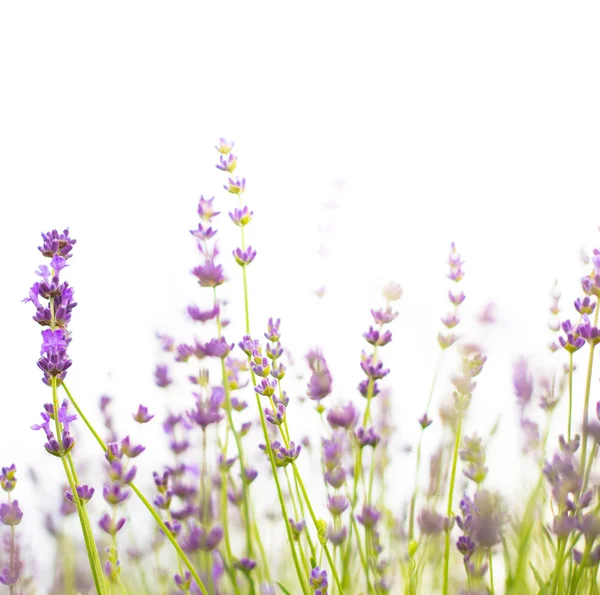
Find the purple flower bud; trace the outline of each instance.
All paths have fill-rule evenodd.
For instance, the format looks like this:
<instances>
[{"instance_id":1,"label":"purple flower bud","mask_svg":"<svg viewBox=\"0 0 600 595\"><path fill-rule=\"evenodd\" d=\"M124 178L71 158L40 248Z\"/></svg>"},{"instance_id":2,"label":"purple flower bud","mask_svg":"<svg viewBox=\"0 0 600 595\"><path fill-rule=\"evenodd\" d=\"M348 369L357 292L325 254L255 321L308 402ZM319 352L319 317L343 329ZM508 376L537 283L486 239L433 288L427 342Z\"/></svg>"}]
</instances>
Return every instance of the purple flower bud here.
<instances>
[{"instance_id":1,"label":"purple flower bud","mask_svg":"<svg viewBox=\"0 0 600 595\"><path fill-rule=\"evenodd\" d=\"M264 335L267 340L275 343L279 341L281 336L280 329L281 320L278 318L275 322L271 316L267 324L267 331Z\"/></svg>"},{"instance_id":2,"label":"purple flower bud","mask_svg":"<svg viewBox=\"0 0 600 595\"><path fill-rule=\"evenodd\" d=\"M105 513L99 521L99 525L107 534L111 535L115 535L122 528L127 519L123 518L117 520L113 520L109 514Z\"/></svg>"},{"instance_id":3,"label":"purple flower bud","mask_svg":"<svg viewBox=\"0 0 600 595\"><path fill-rule=\"evenodd\" d=\"M476 545L470 537L464 535L459 537L456 543L456 547L461 554L466 557L470 557L475 550Z\"/></svg>"},{"instance_id":4,"label":"purple flower bud","mask_svg":"<svg viewBox=\"0 0 600 595\"><path fill-rule=\"evenodd\" d=\"M257 393L264 396L269 397L273 395L277 386L277 380L271 380L267 378L263 378L259 383L254 389Z\"/></svg>"},{"instance_id":5,"label":"purple flower bud","mask_svg":"<svg viewBox=\"0 0 600 595\"><path fill-rule=\"evenodd\" d=\"M229 215L234 224L240 227L244 227L246 225L252 220L254 213L249 210L247 206L245 206L241 209L237 208L232 212L229 213Z\"/></svg>"},{"instance_id":6,"label":"purple flower bud","mask_svg":"<svg viewBox=\"0 0 600 595\"><path fill-rule=\"evenodd\" d=\"M361 448L368 446L375 448L380 441L380 437L372 427L367 429L359 427L355 434L358 443Z\"/></svg>"},{"instance_id":7,"label":"purple flower bud","mask_svg":"<svg viewBox=\"0 0 600 595\"><path fill-rule=\"evenodd\" d=\"M574 303L575 309L581 314L589 315L593 313L596 306L596 302L592 302L591 297L587 296L582 299L581 298L577 298Z\"/></svg>"},{"instance_id":8,"label":"purple flower bud","mask_svg":"<svg viewBox=\"0 0 600 595\"><path fill-rule=\"evenodd\" d=\"M450 301L453 305L458 306L463 302L465 298L465 294L461 291L460 293L456 294L449 290L448 295Z\"/></svg>"},{"instance_id":9,"label":"purple flower bud","mask_svg":"<svg viewBox=\"0 0 600 595\"><path fill-rule=\"evenodd\" d=\"M237 158L233 154L229 153L226 158L222 153L220 156L220 162L215 166L220 170L226 172L231 173L235 170L237 163Z\"/></svg>"},{"instance_id":10,"label":"purple flower bud","mask_svg":"<svg viewBox=\"0 0 600 595\"><path fill-rule=\"evenodd\" d=\"M367 342L374 346L384 346L388 344L392 339L392 334L390 330L383 332L378 330L371 326L368 332L364 333L363 336Z\"/></svg>"},{"instance_id":11,"label":"purple flower bud","mask_svg":"<svg viewBox=\"0 0 600 595\"><path fill-rule=\"evenodd\" d=\"M267 408L264 409L265 417L268 422L274 425L281 425L285 419L286 409L284 405L280 403L277 407L277 411L276 412L271 409Z\"/></svg>"},{"instance_id":12,"label":"purple flower bud","mask_svg":"<svg viewBox=\"0 0 600 595\"><path fill-rule=\"evenodd\" d=\"M134 458L140 455L145 449L145 447L141 445L132 445L131 441L129 436L127 436L121 441L120 448L121 452L126 456L130 458Z\"/></svg>"},{"instance_id":13,"label":"purple flower bud","mask_svg":"<svg viewBox=\"0 0 600 595\"><path fill-rule=\"evenodd\" d=\"M370 379L375 380L382 379L389 373L390 369L383 369L383 361L376 361L373 355L370 355L363 352L361 360L361 367L363 371Z\"/></svg>"},{"instance_id":14,"label":"purple flower bud","mask_svg":"<svg viewBox=\"0 0 600 595\"><path fill-rule=\"evenodd\" d=\"M130 495L130 491L125 489L118 483L111 484L105 484L103 488L103 496L106 502L113 506L116 506L124 502Z\"/></svg>"},{"instance_id":15,"label":"purple flower bud","mask_svg":"<svg viewBox=\"0 0 600 595\"><path fill-rule=\"evenodd\" d=\"M156 365L154 376L155 376L155 384L161 388L165 388L171 384L172 384L172 380L169 376L168 371L168 365Z\"/></svg>"},{"instance_id":16,"label":"purple flower bud","mask_svg":"<svg viewBox=\"0 0 600 595\"><path fill-rule=\"evenodd\" d=\"M235 142L228 141L224 138L220 138L219 140L219 144L215 146L218 152L224 155L226 155L230 153L233 148L235 144Z\"/></svg>"},{"instance_id":17,"label":"purple flower bud","mask_svg":"<svg viewBox=\"0 0 600 595\"><path fill-rule=\"evenodd\" d=\"M183 578L178 574L174 574L174 580L178 588L183 592L188 593L190 589L191 581L192 577L189 571L185 571Z\"/></svg>"},{"instance_id":18,"label":"purple flower bud","mask_svg":"<svg viewBox=\"0 0 600 595\"><path fill-rule=\"evenodd\" d=\"M140 404L138 408L137 412L132 414L133 419L138 423L143 424L148 422L155 416L148 413L148 408L141 404Z\"/></svg>"},{"instance_id":19,"label":"purple flower bud","mask_svg":"<svg viewBox=\"0 0 600 595\"><path fill-rule=\"evenodd\" d=\"M375 324L380 325L388 324L394 320L398 316L398 312L393 312L391 306L389 306L385 309L375 310L372 309L371 311Z\"/></svg>"},{"instance_id":20,"label":"purple flower bud","mask_svg":"<svg viewBox=\"0 0 600 595\"><path fill-rule=\"evenodd\" d=\"M346 470L342 467L336 467L336 468L326 471L324 475L325 481L334 488L337 489L341 488L344 484L346 480Z\"/></svg>"},{"instance_id":21,"label":"purple flower bud","mask_svg":"<svg viewBox=\"0 0 600 595\"><path fill-rule=\"evenodd\" d=\"M234 567L246 574L248 573L256 567L256 561L250 558L244 557L234 562Z\"/></svg>"},{"instance_id":22,"label":"purple flower bud","mask_svg":"<svg viewBox=\"0 0 600 595\"><path fill-rule=\"evenodd\" d=\"M362 524L366 528L371 529L377 524L381 517L381 513L377 509L376 507L367 505L363 505L362 512L356 515L358 522Z\"/></svg>"},{"instance_id":23,"label":"purple flower bud","mask_svg":"<svg viewBox=\"0 0 600 595\"><path fill-rule=\"evenodd\" d=\"M237 264L244 267L250 264L255 258L257 253L250 245L244 250L238 247L232 253Z\"/></svg>"},{"instance_id":24,"label":"purple flower bud","mask_svg":"<svg viewBox=\"0 0 600 595\"><path fill-rule=\"evenodd\" d=\"M198 307L194 305L187 306L187 312L190 317L195 321L204 323L215 318L219 315L220 311L220 307L217 303L214 307L208 310L202 310Z\"/></svg>"},{"instance_id":25,"label":"purple flower bud","mask_svg":"<svg viewBox=\"0 0 600 595\"><path fill-rule=\"evenodd\" d=\"M191 271L197 278L201 287L215 287L221 285L225 279L222 265L215 265L211 259L207 259L204 265L198 265Z\"/></svg>"},{"instance_id":26,"label":"purple flower bud","mask_svg":"<svg viewBox=\"0 0 600 595\"><path fill-rule=\"evenodd\" d=\"M306 523L303 519L297 522L296 523L293 518L288 519L293 538L297 541L305 528Z\"/></svg>"},{"instance_id":27,"label":"purple flower bud","mask_svg":"<svg viewBox=\"0 0 600 595\"><path fill-rule=\"evenodd\" d=\"M311 588L315 591L320 591L320 593L325 594L328 588L328 579L326 570L316 566L311 571L309 580Z\"/></svg>"},{"instance_id":28,"label":"purple flower bud","mask_svg":"<svg viewBox=\"0 0 600 595\"><path fill-rule=\"evenodd\" d=\"M341 545L345 540L347 536L347 530L345 526L343 526L338 530L332 527L328 527L328 531L327 536L329 541L335 545Z\"/></svg>"},{"instance_id":29,"label":"purple flower bud","mask_svg":"<svg viewBox=\"0 0 600 595\"><path fill-rule=\"evenodd\" d=\"M76 486L77 494L80 500L86 503L93 497L95 491L94 488L84 484ZM71 490L66 490L65 496L70 502L74 502L74 498Z\"/></svg>"},{"instance_id":30,"label":"purple flower bud","mask_svg":"<svg viewBox=\"0 0 600 595\"><path fill-rule=\"evenodd\" d=\"M18 525L22 521L23 513L20 509L18 504L18 500L13 500L11 503L7 504L4 503L0 504L0 522L6 525L10 526L14 526Z\"/></svg>"},{"instance_id":31,"label":"purple flower bud","mask_svg":"<svg viewBox=\"0 0 600 595\"><path fill-rule=\"evenodd\" d=\"M234 177L236 178L228 178L228 184L223 186L225 190L232 194L240 195L244 193L246 186L246 182L245 178Z\"/></svg>"}]
</instances>

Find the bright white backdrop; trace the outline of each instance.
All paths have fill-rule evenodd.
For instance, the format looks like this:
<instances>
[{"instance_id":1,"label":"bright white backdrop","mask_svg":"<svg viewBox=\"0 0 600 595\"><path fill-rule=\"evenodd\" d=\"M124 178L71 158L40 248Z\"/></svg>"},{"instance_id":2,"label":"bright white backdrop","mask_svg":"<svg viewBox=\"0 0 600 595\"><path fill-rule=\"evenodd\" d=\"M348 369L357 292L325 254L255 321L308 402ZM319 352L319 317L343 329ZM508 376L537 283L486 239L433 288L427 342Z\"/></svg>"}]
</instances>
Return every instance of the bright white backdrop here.
<instances>
[{"instance_id":1,"label":"bright white backdrop","mask_svg":"<svg viewBox=\"0 0 600 595\"><path fill-rule=\"evenodd\" d=\"M40 437L29 430L48 395L36 366L40 330L31 320L31 305L21 305L40 262L39 231L68 226L78 241L67 275L77 291L70 385L89 410L104 391L117 398L124 432L131 428L125 416L141 402L164 411L166 398L152 386L152 369L158 355L153 335L156 330L184 333L182 309L199 294L189 273L197 258L188 230L195 226L196 198L216 194L222 212L234 203L221 189L222 175L214 167L217 137L234 138L255 219L247 233L260 254L250 269L253 321L261 327L269 315L283 317L284 339L299 359L310 345L322 344L335 377L335 398L355 397L362 333L386 280L399 280L405 291L393 342L387 349L395 416L403 441L412 442L435 360L439 317L446 312L445 259L452 239L465 259L465 329L488 300L496 301L499 323L486 339L491 361L481 378L475 426L484 433L503 411L502 446L491 453L491 466L505 471L496 482L520 482L502 455L513 436L510 367L517 354L539 354L538 363L546 361L548 291L557 276L567 303L577 296L581 247L597 245L600 145L598 4L542 2L364 3L241 4L104 2L100 4L64 3L4 3L0 9L0 192L3 216L1 309L5 334L0 349L3 372L3 402L0 420L0 464L37 465L45 479L54 477ZM219 222L224 256L236 245L232 226L224 215ZM22 471L18 496L30 510L39 506ZM239 284L231 284L232 316L240 322ZM319 301L313 291L325 283L328 294ZM330 249L325 259L316 252L322 242ZM322 207L334 200L337 210Z\"/></svg>"}]
</instances>

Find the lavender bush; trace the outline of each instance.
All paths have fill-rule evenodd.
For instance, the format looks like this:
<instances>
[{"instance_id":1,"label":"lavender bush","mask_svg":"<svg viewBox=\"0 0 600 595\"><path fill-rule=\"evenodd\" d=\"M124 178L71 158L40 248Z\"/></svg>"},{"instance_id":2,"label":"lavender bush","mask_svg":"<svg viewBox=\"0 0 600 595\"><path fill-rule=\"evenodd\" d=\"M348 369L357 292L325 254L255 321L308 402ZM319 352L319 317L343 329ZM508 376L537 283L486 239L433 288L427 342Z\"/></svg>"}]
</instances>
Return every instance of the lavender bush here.
<instances>
[{"instance_id":1,"label":"lavender bush","mask_svg":"<svg viewBox=\"0 0 600 595\"><path fill-rule=\"evenodd\" d=\"M75 309L74 290L64 278L77 246L69 231L43 233L39 251L45 259L26 300L34 308L33 320L42 327L38 365L44 387L39 421L31 427L44 441L46 465L61 465L64 478L45 523L58 551L51 593L188 593L320 595L492 593L599 594L600 532L600 479L595 466L600 440L600 404L592 400L594 352L599 339L597 298L600 294L600 250L595 250L574 307L561 316L559 289L552 289L550 308L554 369L539 376L525 357L513 362L514 401L524 455L536 477L515 498L490 484L487 452L495 431L483 435L470 414L487 358L476 341L461 333L464 261L453 243L448 256L448 312L441 317L438 360L423 399L418 438L408 454L399 457L390 396L393 388L385 348L402 330L393 328L403 291L397 283L388 283L364 333L364 349L352 364L364 374L354 393L340 400L326 354L317 345L295 364L293 346L285 343L285 322L275 317L259 321L252 318L252 301L267 299L275 312L278 296L272 291L250 296L248 280L257 252L250 243L253 212L246 202L246 179L239 176L233 142L219 139L217 168L223 173L223 197L198 200L198 226L191 230L199 255L192 274L199 286L198 303L186 308L199 337L184 343L165 333L156 337L165 356L155 369L155 384L166 393L175 391L188 395L186 407L161 416L152 403L142 403L131 413L130 434L120 435L113 421L111 396L98 398L103 426L94 427L84 413L93 406L78 399L78 388L69 386L71 320ZM14 495L19 470L12 465L1 468L0 485L6 497L0 505L0 521L5 526L0 581L11 594L37 592L33 562L36 555L18 529L24 513ZM136 458L143 461L145 446L139 442L144 425L161 425L169 446L169 464L155 467L152 477L137 472ZM216 241L217 225L237 225L240 239L222 255ZM232 283L244 298L240 313L229 307L220 286ZM573 378L580 367L585 377L582 411L575 406ZM95 453L78 450L78 435L89 431L98 447ZM123 529L133 522L153 527L146 541ZM228 316L242 319L245 332L237 337L229 329ZM66 532L61 518L77 516L80 534ZM566 419L553 415L561 399L568 401ZM303 407L311 425L302 428L294 422ZM442 428L439 438L430 438L432 423ZM482 316L483 323L494 322L489 308ZM90 460L102 474L88 472ZM452 397L438 398L448 386ZM556 441L550 427L561 429Z\"/></svg>"}]
</instances>

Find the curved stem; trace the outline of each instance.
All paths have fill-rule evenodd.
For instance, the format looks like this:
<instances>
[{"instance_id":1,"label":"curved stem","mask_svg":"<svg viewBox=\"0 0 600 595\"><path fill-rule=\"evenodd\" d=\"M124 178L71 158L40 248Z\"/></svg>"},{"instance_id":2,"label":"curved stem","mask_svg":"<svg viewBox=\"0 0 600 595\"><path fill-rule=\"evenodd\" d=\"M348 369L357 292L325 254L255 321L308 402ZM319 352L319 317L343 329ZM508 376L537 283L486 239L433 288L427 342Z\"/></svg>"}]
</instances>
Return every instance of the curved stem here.
<instances>
[{"instance_id":1,"label":"curved stem","mask_svg":"<svg viewBox=\"0 0 600 595\"><path fill-rule=\"evenodd\" d=\"M450 518L452 513L452 507L458 455L461 434L462 418L462 412L459 412L453 456L450 481L448 496L447 517ZM448 527L445 533L444 561L443 568L443 594L448 595L449 560L450 552L450 528Z\"/></svg>"}]
</instances>

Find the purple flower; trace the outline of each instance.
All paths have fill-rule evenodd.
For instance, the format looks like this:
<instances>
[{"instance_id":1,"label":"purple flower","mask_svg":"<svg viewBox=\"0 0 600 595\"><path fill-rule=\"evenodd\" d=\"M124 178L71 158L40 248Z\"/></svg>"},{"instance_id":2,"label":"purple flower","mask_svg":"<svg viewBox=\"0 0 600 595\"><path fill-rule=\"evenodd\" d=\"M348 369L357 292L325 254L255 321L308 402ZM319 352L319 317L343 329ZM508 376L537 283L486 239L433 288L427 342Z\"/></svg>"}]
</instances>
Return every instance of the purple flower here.
<instances>
[{"instance_id":1,"label":"purple flower","mask_svg":"<svg viewBox=\"0 0 600 595\"><path fill-rule=\"evenodd\" d=\"M458 283L464 277L464 273L461 266L465 263L461 261L460 256L456 250L455 242L451 242L451 249L448 262L450 269L449 273L448 278Z\"/></svg>"},{"instance_id":2,"label":"purple flower","mask_svg":"<svg viewBox=\"0 0 600 595\"><path fill-rule=\"evenodd\" d=\"M133 419L138 423L143 424L148 422L153 419L154 415L150 415L147 407L141 404L140 404L138 408L137 412L132 414Z\"/></svg>"},{"instance_id":3,"label":"purple flower","mask_svg":"<svg viewBox=\"0 0 600 595\"><path fill-rule=\"evenodd\" d=\"M187 312L190 317L195 321L202 322L206 322L215 318L220 314L220 308L218 304L215 304L212 309L208 310L200 310L200 308L194 305L187 306Z\"/></svg>"},{"instance_id":4,"label":"purple flower","mask_svg":"<svg viewBox=\"0 0 600 595\"><path fill-rule=\"evenodd\" d=\"M197 265L191 272L197 277L199 284L203 287L215 287L221 285L225 279L222 265L215 265L213 261L207 258L204 265Z\"/></svg>"},{"instance_id":5,"label":"purple flower","mask_svg":"<svg viewBox=\"0 0 600 595\"><path fill-rule=\"evenodd\" d=\"M533 379L528 369L527 359L521 358L513 365L513 384L519 405L523 409L531 400L533 392Z\"/></svg>"},{"instance_id":6,"label":"purple flower","mask_svg":"<svg viewBox=\"0 0 600 595\"><path fill-rule=\"evenodd\" d=\"M384 378L388 374L390 370L383 368L383 361L376 361L373 355L367 355L364 351L361 360L361 367L364 373L371 379L376 380Z\"/></svg>"},{"instance_id":7,"label":"purple flower","mask_svg":"<svg viewBox=\"0 0 600 595\"><path fill-rule=\"evenodd\" d=\"M285 419L286 409L284 405L280 403L277 407L276 412L269 408L265 408L264 410L266 421L274 425L281 425Z\"/></svg>"},{"instance_id":8,"label":"purple flower","mask_svg":"<svg viewBox=\"0 0 600 595\"><path fill-rule=\"evenodd\" d=\"M281 321L279 318L275 320L271 317L269 317L267 325L267 331L264 335L267 340L276 343L280 340L281 335L280 328Z\"/></svg>"},{"instance_id":9,"label":"purple flower","mask_svg":"<svg viewBox=\"0 0 600 595\"><path fill-rule=\"evenodd\" d=\"M458 550L463 556L470 557L475 550L476 545L470 537L464 535L459 537L456 543L456 546Z\"/></svg>"},{"instance_id":10,"label":"purple flower","mask_svg":"<svg viewBox=\"0 0 600 595\"><path fill-rule=\"evenodd\" d=\"M2 467L0 471L0 487L6 492L11 492L15 488L17 480L16 479L16 467L13 463L10 467Z\"/></svg>"},{"instance_id":11,"label":"purple flower","mask_svg":"<svg viewBox=\"0 0 600 595\"><path fill-rule=\"evenodd\" d=\"M461 292L456 294L449 290L448 295L450 302L455 306L459 306L463 302L465 298L465 294L461 291Z\"/></svg>"},{"instance_id":12,"label":"purple flower","mask_svg":"<svg viewBox=\"0 0 600 595\"><path fill-rule=\"evenodd\" d=\"M277 386L277 380L271 380L267 378L263 378L255 387L254 389L258 394L269 397L273 395Z\"/></svg>"},{"instance_id":13,"label":"purple flower","mask_svg":"<svg viewBox=\"0 0 600 595\"><path fill-rule=\"evenodd\" d=\"M345 540L347 536L347 530L345 526L343 526L338 530L332 527L328 527L328 531L327 536L329 540L335 545L341 545Z\"/></svg>"},{"instance_id":14,"label":"purple flower","mask_svg":"<svg viewBox=\"0 0 600 595\"><path fill-rule=\"evenodd\" d=\"M84 484L76 486L77 494L80 500L86 503L93 497L95 491L94 488ZM71 490L67 490L65 494L66 499L70 501L70 502L74 502L74 498Z\"/></svg>"},{"instance_id":15,"label":"purple flower","mask_svg":"<svg viewBox=\"0 0 600 595\"><path fill-rule=\"evenodd\" d=\"M14 586L17 582L20 576L19 569L17 568L11 568L5 567L0 574L0 582L6 586L10 587Z\"/></svg>"},{"instance_id":16,"label":"purple flower","mask_svg":"<svg viewBox=\"0 0 600 595\"><path fill-rule=\"evenodd\" d=\"M244 250L238 247L232 253L237 264L243 267L247 266L253 261L256 256L257 252L250 245Z\"/></svg>"},{"instance_id":17,"label":"purple flower","mask_svg":"<svg viewBox=\"0 0 600 595\"><path fill-rule=\"evenodd\" d=\"M226 155L231 152L235 144L235 142L228 141L224 138L220 138L219 140L219 144L215 146L218 152L224 155Z\"/></svg>"},{"instance_id":18,"label":"purple flower","mask_svg":"<svg viewBox=\"0 0 600 595\"><path fill-rule=\"evenodd\" d=\"M43 245L37 249L46 257L51 258L57 255L67 259L72 256L70 253L76 241L69 236L69 229L67 228L62 233L58 233L56 229L50 232L42 233Z\"/></svg>"},{"instance_id":19,"label":"purple flower","mask_svg":"<svg viewBox=\"0 0 600 595\"><path fill-rule=\"evenodd\" d=\"M421 426L423 430L430 426L433 422L428 416L425 412L418 421Z\"/></svg>"},{"instance_id":20,"label":"purple flower","mask_svg":"<svg viewBox=\"0 0 600 595\"><path fill-rule=\"evenodd\" d=\"M574 327L573 326L570 320L566 320L561 325L566 337L560 336L558 339L561 346L570 353L572 354L581 348L585 343L585 339L579 336L579 329Z\"/></svg>"},{"instance_id":21,"label":"purple flower","mask_svg":"<svg viewBox=\"0 0 600 595\"><path fill-rule=\"evenodd\" d=\"M198 214L203 221L210 222L211 219L219 214L219 212L215 212L213 206L214 197L206 199L201 195L199 201L198 210Z\"/></svg>"},{"instance_id":22,"label":"purple flower","mask_svg":"<svg viewBox=\"0 0 600 595\"><path fill-rule=\"evenodd\" d=\"M349 506L349 501L347 497L343 495L332 495L328 496L328 501L327 506L332 515L337 516L341 515Z\"/></svg>"},{"instance_id":23,"label":"purple flower","mask_svg":"<svg viewBox=\"0 0 600 595\"><path fill-rule=\"evenodd\" d=\"M422 533L428 535L436 535L441 533L444 529L444 517L433 511L428 509L423 509L420 513L417 520Z\"/></svg>"},{"instance_id":24,"label":"purple flower","mask_svg":"<svg viewBox=\"0 0 600 595\"><path fill-rule=\"evenodd\" d=\"M130 491L125 489L118 483L108 484L104 485L103 490L103 496L106 502L113 506L116 506L124 502L130 495Z\"/></svg>"},{"instance_id":25,"label":"purple flower","mask_svg":"<svg viewBox=\"0 0 600 595\"><path fill-rule=\"evenodd\" d=\"M394 320L398 316L398 312L393 312L391 306L389 306L385 309L375 310L371 309L371 313L373 317L375 323L379 325L388 324Z\"/></svg>"},{"instance_id":26,"label":"purple flower","mask_svg":"<svg viewBox=\"0 0 600 595\"><path fill-rule=\"evenodd\" d=\"M168 365L156 365L154 376L155 376L155 384L161 388L165 388L173 382L169 375L168 369Z\"/></svg>"},{"instance_id":27,"label":"purple flower","mask_svg":"<svg viewBox=\"0 0 600 595\"><path fill-rule=\"evenodd\" d=\"M226 158L222 153L220 156L220 162L216 166L219 170L231 173L235 170L237 163L237 158L233 154L229 153Z\"/></svg>"},{"instance_id":28,"label":"purple flower","mask_svg":"<svg viewBox=\"0 0 600 595\"><path fill-rule=\"evenodd\" d=\"M365 398L367 398L369 393L369 387L371 391L371 396L374 397L378 395L380 391L377 382L373 382L372 380L367 378L359 383L358 388L361 395Z\"/></svg>"},{"instance_id":29,"label":"purple flower","mask_svg":"<svg viewBox=\"0 0 600 595\"><path fill-rule=\"evenodd\" d=\"M342 428L349 429L355 426L358 420L358 412L352 403L353 402L349 402L345 405L342 405L340 409L332 409L327 412L327 420L333 429Z\"/></svg>"},{"instance_id":30,"label":"purple flower","mask_svg":"<svg viewBox=\"0 0 600 595\"><path fill-rule=\"evenodd\" d=\"M374 506L364 505L361 513L356 515L358 522L362 524L366 528L371 529L377 524L381 517L381 513Z\"/></svg>"},{"instance_id":31,"label":"purple flower","mask_svg":"<svg viewBox=\"0 0 600 595\"><path fill-rule=\"evenodd\" d=\"M228 178L228 184L223 186L229 193L239 195L244 194L246 186L246 182L245 178L234 177L236 178Z\"/></svg>"},{"instance_id":32,"label":"purple flower","mask_svg":"<svg viewBox=\"0 0 600 595\"><path fill-rule=\"evenodd\" d=\"M223 536L223 529L219 526L214 527L208 531L203 528L193 524L188 535L183 544L186 551L212 551L218 546Z\"/></svg>"},{"instance_id":33,"label":"purple flower","mask_svg":"<svg viewBox=\"0 0 600 595\"><path fill-rule=\"evenodd\" d=\"M19 524L22 520L23 514L18 505L18 500L13 500L11 503L7 504L4 503L0 504L0 521L5 525L11 526L15 526Z\"/></svg>"},{"instance_id":34,"label":"purple flower","mask_svg":"<svg viewBox=\"0 0 600 595\"><path fill-rule=\"evenodd\" d=\"M121 452L125 455L130 458L135 458L145 450L145 447L141 445L132 445L131 441L129 436L127 436L121 441L120 448Z\"/></svg>"},{"instance_id":35,"label":"purple flower","mask_svg":"<svg viewBox=\"0 0 600 595\"><path fill-rule=\"evenodd\" d=\"M355 434L358 443L361 448L368 446L375 448L379 442L380 438L376 431L372 427L367 429L359 427Z\"/></svg>"},{"instance_id":36,"label":"purple flower","mask_svg":"<svg viewBox=\"0 0 600 595\"><path fill-rule=\"evenodd\" d=\"M367 342L374 346L384 346L388 344L392 339L392 334L390 330L383 332L378 330L371 326L368 332L364 333L363 336Z\"/></svg>"},{"instance_id":37,"label":"purple flower","mask_svg":"<svg viewBox=\"0 0 600 595\"><path fill-rule=\"evenodd\" d=\"M591 345L597 345L600 341L600 329L594 326L592 326L591 322L586 314L584 314L577 328L577 333Z\"/></svg>"},{"instance_id":38,"label":"purple flower","mask_svg":"<svg viewBox=\"0 0 600 595\"><path fill-rule=\"evenodd\" d=\"M326 594L328 587L328 578L326 570L316 566L311 571L309 580L311 588L316 592L318 591L322 594Z\"/></svg>"},{"instance_id":39,"label":"purple flower","mask_svg":"<svg viewBox=\"0 0 600 595\"><path fill-rule=\"evenodd\" d=\"M238 208L234 209L234 211L229 213L229 215L234 224L240 227L244 227L246 225L251 221L254 214L253 212L249 210L247 206L242 207L244 208Z\"/></svg>"},{"instance_id":40,"label":"purple flower","mask_svg":"<svg viewBox=\"0 0 600 595\"><path fill-rule=\"evenodd\" d=\"M206 242L211 239L217 234L217 230L210 227L204 226L199 222L197 230L190 230L191 235L192 235L200 242Z\"/></svg>"},{"instance_id":41,"label":"purple flower","mask_svg":"<svg viewBox=\"0 0 600 595\"><path fill-rule=\"evenodd\" d=\"M337 467L332 469L325 472L324 477L325 481L334 488L339 489L343 486L346 480L346 470L342 467Z\"/></svg>"},{"instance_id":42,"label":"purple flower","mask_svg":"<svg viewBox=\"0 0 600 595\"><path fill-rule=\"evenodd\" d=\"M189 571L185 571L183 579L179 574L174 574L174 580L178 588L183 592L188 593L190 589L191 581L192 577Z\"/></svg>"},{"instance_id":43,"label":"purple flower","mask_svg":"<svg viewBox=\"0 0 600 595\"><path fill-rule=\"evenodd\" d=\"M591 297L587 296L582 299L581 298L577 298L574 303L575 308L580 314L584 314L589 315L593 313L596 306L596 302L592 302Z\"/></svg>"},{"instance_id":44,"label":"purple flower","mask_svg":"<svg viewBox=\"0 0 600 595\"><path fill-rule=\"evenodd\" d=\"M113 520L109 514L105 513L99 521L99 525L107 534L111 535L115 535L122 528L127 519L123 518L117 520Z\"/></svg>"},{"instance_id":45,"label":"purple flower","mask_svg":"<svg viewBox=\"0 0 600 595\"><path fill-rule=\"evenodd\" d=\"M248 573L256 567L256 561L250 558L244 557L234 562L234 567L243 572Z\"/></svg>"},{"instance_id":46,"label":"purple flower","mask_svg":"<svg viewBox=\"0 0 600 595\"><path fill-rule=\"evenodd\" d=\"M312 400L320 401L331 393L333 380L325 359L321 352L317 350L311 350L306 356L312 374L307 387L307 396Z\"/></svg>"},{"instance_id":47,"label":"purple flower","mask_svg":"<svg viewBox=\"0 0 600 595\"><path fill-rule=\"evenodd\" d=\"M442 349L446 349L453 345L456 341L458 337L452 333L444 334L439 332L438 337L438 343Z\"/></svg>"},{"instance_id":48,"label":"purple flower","mask_svg":"<svg viewBox=\"0 0 600 595\"><path fill-rule=\"evenodd\" d=\"M204 355L209 356L217 357L223 359L228 355L233 348L235 344L228 344L224 337L221 337L217 339L212 339L201 348Z\"/></svg>"}]
</instances>

